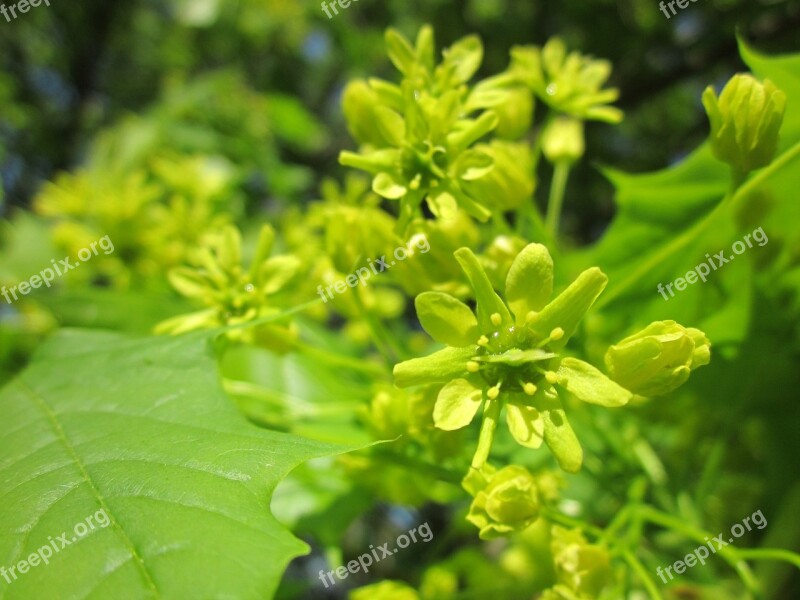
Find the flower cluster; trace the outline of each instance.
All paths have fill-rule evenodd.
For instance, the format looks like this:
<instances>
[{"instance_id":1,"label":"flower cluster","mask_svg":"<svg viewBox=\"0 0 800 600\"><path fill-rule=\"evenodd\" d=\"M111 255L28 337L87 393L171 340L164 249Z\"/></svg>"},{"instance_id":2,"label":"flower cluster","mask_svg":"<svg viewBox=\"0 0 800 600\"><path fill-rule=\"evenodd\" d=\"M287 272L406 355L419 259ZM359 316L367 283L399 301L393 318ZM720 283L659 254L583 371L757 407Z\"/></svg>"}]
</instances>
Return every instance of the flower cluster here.
<instances>
[{"instance_id":1,"label":"flower cluster","mask_svg":"<svg viewBox=\"0 0 800 600\"><path fill-rule=\"evenodd\" d=\"M546 248L539 244L529 244L514 259L505 282L505 301L498 296L480 263L468 247L458 250L455 255L471 284L477 304L476 314L460 300L442 292L426 292L416 298L417 315L424 329L437 341L449 346L425 358L414 359L395 365L395 383L400 387L433 383L443 384L434 409L434 420L437 427L448 431L468 426L483 404L483 420L478 446L472 464L477 470L486 463L501 410L505 406L506 421L513 438L524 447L538 448L544 441L565 471L576 472L582 463L581 447L567 419L560 394L567 392L588 403L614 407L626 405L632 394L588 363L563 354L563 349L585 314L605 287L607 278L598 268L590 268L584 272L556 298L548 302L553 290L553 262Z\"/></svg>"},{"instance_id":2,"label":"flower cluster","mask_svg":"<svg viewBox=\"0 0 800 600\"><path fill-rule=\"evenodd\" d=\"M612 67L610 61L595 59L581 54L575 51L569 53L563 41L558 38L552 38L542 48L530 46L517 47L512 50L512 63L509 71L533 91L539 99L558 112L583 120L593 120L615 123L621 122L623 115L621 111L608 105L618 99L619 93L615 88L601 89L611 74Z\"/></svg>"},{"instance_id":3,"label":"flower cluster","mask_svg":"<svg viewBox=\"0 0 800 600\"><path fill-rule=\"evenodd\" d=\"M476 148L474 144L499 125L502 118L490 108L507 103L512 96L503 84L486 82L471 89L468 84L481 65L483 53L482 44L476 36L465 37L444 51L442 63L436 64L433 34L429 27L422 27L414 46L396 31L388 30L386 37L390 60L404 77L399 85L377 79L350 82L343 95L343 107L352 134L363 146L359 153L343 152L340 157L341 164L366 171L373 175L373 190L384 198L401 201L399 231L418 213L419 206L424 200L435 217L448 218L459 208L482 222L493 213L528 198L532 190L532 169L521 169L516 155L521 145L514 145L511 154L504 145L484 145ZM516 129L508 123L508 115L504 113L504 130ZM496 201L487 191L499 192ZM490 179L496 164L502 165Z\"/></svg>"},{"instance_id":4,"label":"flower cluster","mask_svg":"<svg viewBox=\"0 0 800 600\"><path fill-rule=\"evenodd\" d=\"M204 304L207 308L197 312L178 316L163 322L157 328L157 332L176 334L203 328L211 328L254 321L278 314L282 310L270 304L270 298L282 292L297 273L300 266L300 260L290 255L270 257L275 235L273 228L266 224L261 230L254 256L248 270L242 268L242 238L237 228L228 226L207 237L204 244L190 255L189 266L178 267L170 271L169 278L173 286L181 295ZM291 329L278 325L266 323L244 331L232 333L233 337L247 336L249 340L276 349L283 349L291 345L290 341L294 334Z\"/></svg>"},{"instance_id":5,"label":"flower cluster","mask_svg":"<svg viewBox=\"0 0 800 600\"><path fill-rule=\"evenodd\" d=\"M410 360L394 366L395 383L400 387L428 384L441 385L432 416L436 427L450 431L466 427L483 406L482 425L471 467L481 469L487 461L501 413L504 408L508 430L519 445L535 449L546 443L562 469L574 473L581 467L583 452L565 412L562 398L566 393L588 403L608 407L623 407L635 393L651 395L669 392L685 382L691 370L710 360L709 342L700 330L684 328L674 322L654 323L608 350L607 362L612 379L590 364L564 353L565 344L577 330L579 323L606 285L607 278L596 266L585 271L559 295L550 301L553 290L553 261L544 245L528 244L516 255L506 275L504 301L497 293L477 257L466 247L454 253L470 283L477 303L475 312L461 301L443 292L425 292L416 298L417 315L423 328L434 340L449 346L429 356Z\"/></svg>"}]
</instances>

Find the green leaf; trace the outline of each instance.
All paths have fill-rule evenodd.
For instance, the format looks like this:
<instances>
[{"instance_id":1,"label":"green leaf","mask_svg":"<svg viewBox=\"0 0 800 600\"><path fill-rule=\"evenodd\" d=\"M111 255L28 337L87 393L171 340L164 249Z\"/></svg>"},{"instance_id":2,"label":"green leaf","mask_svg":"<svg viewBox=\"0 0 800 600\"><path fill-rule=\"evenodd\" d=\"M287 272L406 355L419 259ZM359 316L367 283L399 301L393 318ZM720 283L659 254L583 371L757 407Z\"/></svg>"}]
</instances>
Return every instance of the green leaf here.
<instances>
[{"instance_id":1,"label":"green leaf","mask_svg":"<svg viewBox=\"0 0 800 600\"><path fill-rule=\"evenodd\" d=\"M467 305L450 295L439 292L425 292L416 297L415 304L418 318L423 328L433 339L448 346L461 347L475 344L479 336L477 319Z\"/></svg>"},{"instance_id":2,"label":"green leaf","mask_svg":"<svg viewBox=\"0 0 800 600\"><path fill-rule=\"evenodd\" d=\"M561 362L557 372L558 378L558 384L584 402L607 407L616 407L626 405L632 396L630 392L613 381L593 366L583 361L570 357L565 357Z\"/></svg>"},{"instance_id":3,"label":"green leaf","mask_svg":"<svg viewBox=\"0 0 800 600\"><path fill-rule=\"evenodd\" d=\"M439 393L434 407L433 418L436 427L443 430L450 431L465 427L472 421L482 402L482 389L474 385L466 379L455 379L446 384Z\"/></svg>"},{"instance_id":4,"label":"green leaf","mask_svg":"<svg viewBox=\"0 0 800 600\"><path fill-rule=\"evenodd\" d=\"M109 525L93 529L55 554L48 565L37 565L10 583L0 578L0 596L9 600L37 598L176 598L223 597L260 600L274 593L287 562L307 549L269 514L270 495L280 480L295 466L308 459L340 452L345 448L257 428L247 422L221 390L207 335L135 339L119 335L71 330L57 334L42 347L27 370L0 392L0 496L0 563L11 566L29 557L65 531L68 536L91 515L106 514Z\"/></svg>"},{"instance_id":5,"label":"green leaf","mask_svg":"<svg viewBox=\"0 0 800 600\"><path fill-rule=\"evenodd\" d=\"M544 245L534 243L527 246L520 252L514 260L507 275L505 291L508 304L515 316L517 324L523 324L529 311L540 311L546 304L553 291L553 262L548 250Z\"/></svg>"},{"instance_id":6,"label":"green leaf","mask_svg":"<svg viewBox=\"0 0 800 600\"><path fill-rule=\"evenodd\" d=\"M795 103L800 99L800 53L789 54L781 56L770 56L762 54L749 46L745 40L739 38L739 49L742 59L760 79L770 79L776 86L784 92L789 99ZM800 112L791 109L786 113L781 133L782 147L788 147L797 137L800 133Z\"/></svg>"}]
</instances>

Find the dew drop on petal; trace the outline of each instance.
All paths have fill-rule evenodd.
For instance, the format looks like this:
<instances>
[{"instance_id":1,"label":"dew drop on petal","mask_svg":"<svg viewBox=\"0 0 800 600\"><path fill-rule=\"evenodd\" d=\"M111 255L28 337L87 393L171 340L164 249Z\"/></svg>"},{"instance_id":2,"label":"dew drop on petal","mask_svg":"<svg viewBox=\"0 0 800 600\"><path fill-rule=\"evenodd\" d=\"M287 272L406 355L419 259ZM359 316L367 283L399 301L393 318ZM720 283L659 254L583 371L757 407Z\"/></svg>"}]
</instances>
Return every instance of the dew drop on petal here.
<instances>
[{"instance_id":1,"label":"dew drop on petal","mask_svg":"<svg viewBox=\"0 0 800 600\"><path fill-rule=\"evenodd\" d=\"M547 86L546 91L547 94L552 96L556 94L557 90L557 84L553 83L552 83Z\"/></svg>"}]
</instances>

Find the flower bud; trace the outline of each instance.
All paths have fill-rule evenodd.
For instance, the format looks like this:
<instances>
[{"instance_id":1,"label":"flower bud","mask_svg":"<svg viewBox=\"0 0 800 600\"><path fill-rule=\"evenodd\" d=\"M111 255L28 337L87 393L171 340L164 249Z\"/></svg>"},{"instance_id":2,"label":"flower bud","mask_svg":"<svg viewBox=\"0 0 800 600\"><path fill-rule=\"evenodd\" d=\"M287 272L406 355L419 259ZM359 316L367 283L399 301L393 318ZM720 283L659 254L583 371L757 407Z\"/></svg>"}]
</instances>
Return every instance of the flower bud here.
<instances>
[{"instance_id":1,"label":"flower bud","mask_svg":"<svg viewBox=\"0 0 800 600\"><path fill-rule=\"evenodd\" d=\"M605 356L606 367L612 379L632 392L645 396L654 396L668 393L676 389L688 379L691 370L709 363L710 359L710 342L702 331L692 328L685 328L674 321L656 321L637 333L624 339L617 344L610 347Z\"/></svg>"},{"instance_id":2,"label":"flower bud","mask_svg":"<svg viewBox=\"0 0 800 600\"><path fill-rule=\"evenodd\" d=\"M538 517L540 505L537 487L533 476L523 467L512 465L495 472L490 467L486 471L483 490L474 487L469 491L476 491L467 519L479 528L481 539L491 539L503 536L526 528Z\"/></svg>"},{"instance_id":3,"label":"flower bud","mask_svg":"<svg viewBox=\"0 0 800 600\"><path fill-rule=\"evenodd\" d=\"M493 140L490 144L478 144L475 148L493 159L494 168L481 178L461 181L461 187L473 197L481 199L491 199L492 204L502 211L514 210L530 200L535 188L534 174L535 170L534 160L529 144L522 142L512 142Z\"/></svg>"},{"instance_id":4,"label":"flower bud","mask_svg":"<svg viewBox=\"0 0 800 600\"><path fill-rule=\"evenodd\" d=\"M743 175L769 164L773 159L777 149L779 134L786 106L786 95L769 80L764 80L763 84L749 74L737 74L727 84L718 99L711 86L705 90L702 100L708 114L711 128L711 146L714 157L729 164L734 170Z\"/></svg>"},{"instance_id":5,"label":"flower bud","mask_svg":"<svg viewBox=\"0 0 800 600\"><path fill-rule=\"evenodd\" d=\"M509 140L517 140L523 137L529 130L533 119L534 107L534 98L531 90L525 87L520 86L507 91L507 99L501 103L491 107L498 117L498 123L495 132L498 137Z\"/></svg>"},{"instance_id":6,"label":"flower bud","mask_svg":"<svg viewBox=\"0 0 800 600\"><path fill-rule=\"evenodd\" d=\"M560 117L551 121L544 129L542 141L542 149L545 156L551 163L565 162L570 164L575 162L583 156L585 148L583 123L576 119L565 117Z\"/></svg>"},{"instance_id":7,"label":"flower bud","mask_svg":"<svg viewBox=\"0 0 800 600\"><path fill-rule=\"evenodd\" d=\"M611 566L611 558L607 548L598 544L589 544L579 530L570 530L554 525L552 532L551 549L556 572L556 577L559 584L556 588L560 587L565 588L571 592L571 597L582 598L598 598L603 596L602 591L613 582L613 574ZM564 597L558 595L554 597Z\"/></svg>"}]
</instances>

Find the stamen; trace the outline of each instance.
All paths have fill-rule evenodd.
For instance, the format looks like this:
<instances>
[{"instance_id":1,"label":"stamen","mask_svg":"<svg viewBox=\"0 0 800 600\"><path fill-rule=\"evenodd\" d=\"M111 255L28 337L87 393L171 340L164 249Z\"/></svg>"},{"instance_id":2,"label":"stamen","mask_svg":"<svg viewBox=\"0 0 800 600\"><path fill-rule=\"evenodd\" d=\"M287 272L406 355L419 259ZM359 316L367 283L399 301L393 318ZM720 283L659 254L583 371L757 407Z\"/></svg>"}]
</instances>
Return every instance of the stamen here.
<instances>
[{"instance_id":1,"label":"stamen","mask_svg":"<svg viewBox=\"0 0 800 600\"><path fill-rule=\"evenodd\" d=\"M526 395L532 396L536 393L537 389L536 385L530 382L527 382L523 384L523 389Z\"/></svg>"},{"instance_id":2,"label":"stamen","mask_svg":"<svg viewBox=\"0 0 800 600\"><path fill-rule=\"evenodd\" d=\"M553 329L548 337L542 340L537 344L537 348L541 348L553 341L556 341L562 338L565 334L564 330L560 326Z\"/></svg>"},{"instance_id":3,"label":"stamen","mask_svg":"<svg viewBox=\"0 0 800 600\"><path fill-rule=\"evenodd\" d=\"M492 322L494 326L498 326L501 324L502 320L501 315L498 313L494 313L490 316L491 322Z\"/></svg>"},{"instance_id":4,"label":"stamen","mask_svg":"<svg viewBox=\"0 0 800 600\"><path fill-rule=\"evenodd\" d=\"M489 339L484 335L481 335L477 342L478 346L485 346L489 343Z\"/></svg>"},{"instance_id":5,"label":"stamen","mask_svg":"<svg viewBox=\"0 0 800 600\"><path fill-rule=\"evenodd\" d=\"M480 365L478 362L470 360L466 363L466 367L467 371L471 373L475 373L480 369Z\"/></svg>"},{"instance_id":6,"label":"stamen","mask_svg":"<svg viewBox=\"0 0 800 600\"><path fill-rule=\"evenodd\" d=\"M500 384L498 383L499 384L491 388L487 391L487 396L490 400L494 400L499 396L500 390Z\"/></svg>"},{"instance_id":7,"label":"stamen","mask_svg":"<svg viewBox=\"0 0 800 600\"><path fill-rule=\"evenodd\" d=\"M555 372L551 371L546 371L545 374L545 379L552 385L557 383L558 381L558 376Z\"/></svg>"}]
</instances>

